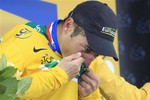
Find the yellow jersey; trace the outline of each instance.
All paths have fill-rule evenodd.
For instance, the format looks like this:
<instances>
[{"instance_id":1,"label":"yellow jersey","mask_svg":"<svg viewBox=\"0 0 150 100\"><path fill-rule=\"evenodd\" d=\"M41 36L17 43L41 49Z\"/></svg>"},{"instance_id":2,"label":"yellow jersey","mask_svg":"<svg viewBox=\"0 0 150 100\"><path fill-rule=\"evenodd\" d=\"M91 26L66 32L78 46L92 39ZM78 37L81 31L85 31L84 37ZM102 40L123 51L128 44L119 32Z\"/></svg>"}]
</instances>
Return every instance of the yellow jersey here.
<instances>
[{"instance_id":1,"label":"yellow jersey","mask_svg":"<svg viewBox=\"0 0 150 100\"><path fill-rule=\"evenodd\" d=\"M150 100L150 82L145 85L140 89L139 89L132 85L126 82L123 78L112 73L110 69L107 66L104 61L100 56L95 59L91 64L90 67L93 71L96 75L97 74L100 79L100 85L98 89L88 96L84 98L78 98L78 80L75 78L68 82L68 78L67 73L56 65L55 67L45 70L40 67L44 64L50 63L57 60L61 60L62 56L57 52L53 51L48 44L49 42L45 35L41 34L41 30L38 30L28 25L18 25L7 33L4 36L1 42L0 43L0 56L4 53L8 61L14 64L22 74L21 73L21 77L32 77L32 83L28 90L26 92L24 96L24 98L31 100L79 100L77 99L84 100L104 100L103 95L106 99L111 100Z\"/></svg>"}]
</instances>

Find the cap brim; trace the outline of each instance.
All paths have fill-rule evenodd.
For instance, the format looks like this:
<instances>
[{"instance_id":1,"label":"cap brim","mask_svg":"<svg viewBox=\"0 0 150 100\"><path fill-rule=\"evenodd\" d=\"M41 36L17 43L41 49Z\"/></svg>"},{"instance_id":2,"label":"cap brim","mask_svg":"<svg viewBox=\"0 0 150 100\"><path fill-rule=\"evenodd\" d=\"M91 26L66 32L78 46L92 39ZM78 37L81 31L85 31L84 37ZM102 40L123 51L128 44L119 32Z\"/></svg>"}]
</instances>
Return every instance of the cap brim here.
<instances>
[{"instance_id":1,"label":"cap brim","mask_svg":"<svg viewBox=\"0 0 150 100\"><path fill-rule=\"evenodd\" d=\"M115 61L118 61L118 58L116 54L115 49L112 42L110 41L100 37L95 34L90 33L87 31L85 31L86 33L87 40L90 48L97 54L107 56L109 56L113 57Z\"/></svg>"}]
</instances>

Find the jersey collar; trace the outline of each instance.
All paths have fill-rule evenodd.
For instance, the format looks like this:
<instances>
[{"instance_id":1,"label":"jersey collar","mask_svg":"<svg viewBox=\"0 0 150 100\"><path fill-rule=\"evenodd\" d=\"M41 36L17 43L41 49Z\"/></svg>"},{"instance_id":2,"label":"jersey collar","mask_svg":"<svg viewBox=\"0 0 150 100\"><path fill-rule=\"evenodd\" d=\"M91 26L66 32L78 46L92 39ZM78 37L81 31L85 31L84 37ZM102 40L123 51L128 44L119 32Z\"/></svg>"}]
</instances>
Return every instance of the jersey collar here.
<instances>
[{"instance_id":1,"label":"jersey collar","mask_svg":"<svg viewBox=\"0 0 150 100\"><path fill-rule=\"evenodd\" d=\"M48 44L54 52L58 52L60 55L61 53L60 47L58 43L57 32L57 25L60 20L56 20L56 21L51 23L47 26L46 33L49 43Z\"/></svg>"}]
</instances>

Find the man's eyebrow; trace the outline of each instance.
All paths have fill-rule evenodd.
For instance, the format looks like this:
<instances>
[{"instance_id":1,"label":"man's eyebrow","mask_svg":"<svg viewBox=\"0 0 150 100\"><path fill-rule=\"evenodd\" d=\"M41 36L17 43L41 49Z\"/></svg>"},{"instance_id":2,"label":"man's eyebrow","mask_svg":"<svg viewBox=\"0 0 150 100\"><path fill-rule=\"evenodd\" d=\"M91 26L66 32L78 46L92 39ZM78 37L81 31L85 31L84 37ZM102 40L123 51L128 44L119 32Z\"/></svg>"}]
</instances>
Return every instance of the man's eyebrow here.
<instances>
[{"instance_id":1,"label":"man's eyebrow","mask_svg":"<svg viewBox=\"0 0 150 100\"><path fill-rule=\"evenodd\" d=\"M84 48L89 50L92 51L92 49L87 45L83 45Z\"/></svg>"},{"instance_id":2,"label":"man's eyebrow","mask_svg":"<svg viewBox=\"0 0 150 100\"><path fill-rule=\"evenodd\" d=\"M85 45L86 48L93 52L95 52L87 45Z\"/></svg>"},{"instance_id":3,"label":"man's eyebrow","mask_svg":"<svg viewBox=\"0 0 150 100\"><path fill-rule=\"evenodd\" d=\"M85 44L84 47L90 48L88 44Z\"/></svg>"}]
</instances>

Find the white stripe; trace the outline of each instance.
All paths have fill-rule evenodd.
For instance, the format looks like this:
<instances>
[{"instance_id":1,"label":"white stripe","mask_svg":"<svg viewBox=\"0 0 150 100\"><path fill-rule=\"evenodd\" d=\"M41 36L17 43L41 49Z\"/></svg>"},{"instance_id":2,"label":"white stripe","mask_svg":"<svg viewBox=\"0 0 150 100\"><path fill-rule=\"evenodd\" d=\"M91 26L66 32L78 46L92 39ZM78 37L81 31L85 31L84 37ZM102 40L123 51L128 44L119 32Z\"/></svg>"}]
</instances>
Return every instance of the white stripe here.
<instances>
[{"instance_id":1,"label":"white stripe","mask_svg":"<svg viewBox=\"0 0 150 100\"><path fill-rule=\"evenodd\" d=\"M43 65L39 66L39 68L43 70L48 70L48 68Z\"/></svg>"},{"instance_id":2,"label":"white stripe","mask_svg":"<svg viewBox=\"0 0 150 100\"><path fill-rule=\"evenodd\" d=\"M52 32L53 24L55 23L51 23L51 27L49 28L49 32L51 37L52 43L51 44L55 43L54 42L52 36Z\"/></svg>"}]
</instances>

